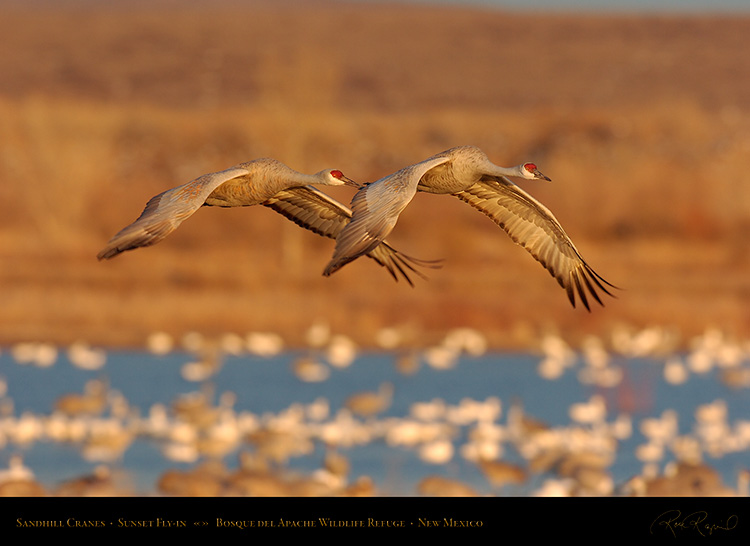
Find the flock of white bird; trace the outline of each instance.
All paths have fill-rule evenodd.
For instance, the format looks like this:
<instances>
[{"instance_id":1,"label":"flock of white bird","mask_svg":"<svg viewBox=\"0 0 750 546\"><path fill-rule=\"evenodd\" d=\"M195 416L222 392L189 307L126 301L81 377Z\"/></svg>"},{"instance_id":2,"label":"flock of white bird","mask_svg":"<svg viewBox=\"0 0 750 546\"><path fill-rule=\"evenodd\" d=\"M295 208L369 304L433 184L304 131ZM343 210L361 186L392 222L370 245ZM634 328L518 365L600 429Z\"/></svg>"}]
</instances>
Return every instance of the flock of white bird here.
<instances>
[{"instance_id":1,"label":"flock of white bird","mask_svg":"<svg viewBox=\"0 0 750 546\"><path fill-rule=\"evenodd\" d=\"M748 476L743 469L735 486L729 486L703 461L750 450L750 420L731 420L725 400L697 406L691 433L680 432L678 414L674 409L635 422L627 410L610 407L603 394L623 383L627 358L649 358L662 369L664 380L675 385L716 368L731 388L749 388L750 384L731 381L726 373L750 369L750 342L738 342L713 329L693 340L689 352L679 352L675 332L661 328L638 330L620 328L607 339L587 338L574 348L558 335L546 333L538 341L538 376L551 382L570 372L597 393L570 406L567 426L551 426L526 413L521 400L503 401L493 395L483 400L466 398L453 405L440 398L413 401L406 416L387 415L399 383L387 382L370 392L354 393L336 408L325 397L308 404L292 403L282 411L257 414L236 409L237 392L214 393L212 380L227 355L272 358L286 350L283 338L273 333L229 334L213 340L192 332L177 340L165 333L153 333L145 345L154 354L184 351L183 379L196 383L196 389L168 402L154 404L143 413L103 379L91 379L80 393L71 393L56 400L51 414L15 413L12 386L0 380L0 453L7 453L8 467L0 471L0 495L102 495L145 494L119 478L124 454L136 441L153 442L166 460L192 469L166 471L149 495L389 495L389 490L368 476L352 476L347 450L373 444L413 452L423 463L436 469L407 494L434 495L526 494L535 495L746 495ZM461 365L461 360L484 354L488 344L480 332L465 327L447 333L437 345L417 348L401 328L384 328L375 340L394 357L394 364L403 373L414 373L422 364L439 371ZM300 354L290 369L301 382L326 381L336 369L354 365L362 355L356 344L322 322L314 322L306 333L309 349ZM23 464L22 452L37 442L57 442L78 447L84 460L97 466L93 475L44 486L35 481L33 470ZM13 345L8 352L18 365L53 366L64 351L70 364L106 377L106 352L80 341L64 350L49 344L35 343ZM643 470L625 482L616 482L610 468L636 429L646 438L633 453ZM290 471L287 463L298 457L310 456L322 445L327 455L321 468L306 475ZM484 487L453 477L458 459L477 467L486 480ZM224 462L234 456L240 462L236 469L228 469ZM401 356L408 355L410 364L402 367ZM670 368L678 364L683 371L676 375Z\"/></svg>"}]
</instances>

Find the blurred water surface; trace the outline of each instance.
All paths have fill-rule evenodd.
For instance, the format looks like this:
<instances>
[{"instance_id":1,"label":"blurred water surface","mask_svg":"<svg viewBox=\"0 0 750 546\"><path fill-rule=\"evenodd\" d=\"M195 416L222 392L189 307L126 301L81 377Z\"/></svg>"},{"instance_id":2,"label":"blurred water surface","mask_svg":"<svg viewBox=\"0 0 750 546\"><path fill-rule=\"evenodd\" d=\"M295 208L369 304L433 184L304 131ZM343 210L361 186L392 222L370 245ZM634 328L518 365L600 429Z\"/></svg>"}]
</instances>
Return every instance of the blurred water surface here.
<instances>
[{"instance_id":1,"label":"blurred water surface","mask_svg":"<svg viewBox=\"0 0 750 546\"><path fill-rule=\"evenodd\" d=\"M526 414L552 428L579 427L586 430L596 425L575 422L570 409L599 397L607 403L601 424L630 418L633 432L618 439L615 460L608 470L617 485L642 472L645 463L636 456L638 447L648 442L639 427L644 419L659 418L668 409L678 413L678 434L689 437L698 431L696 416L701 409L721 405L727 431L746 425L750 413L750 399L745 388L733 389L721 382L718 368L690 375L684 383L676 385L664 381L664 361L652 358L614 358L612 365L622 370L622 378L616 386L605 387L582 383L580 371L585 367L580 358L555 379L539 377L539 355L518 353L500 353L461 357L452 368L438 369L424 364L411 374L400 373L394 365L395 355L384 352L363 353L349 367L332 368L326 381L304 382L293 373L293 365L302 353L287 352L271 357L247 355L226 357L220 369L202 385L182 378L181 369L194 357L181 351L158 356L145 352L110 352L105 366L95 371L76 368L63 354L53 366L45 367L18 364L6 350L0 356L0 374L6 383L4 420L19 420L23 415L41 418L53 414L56 400L71 392L80 393L91 379L105 379L110 393L115 392L128 402L128 415L145 417L155 405L168 405L181 396L209 388L217 401L225 393L233 393L231 411L236 415L268 416L281 415L293 408L319 406L326 408L319 421L333 420L354 392L375 391L383 382L394 385L391 405L376 417L355 417L358 423L395 422L412 416L414 403L442 401L447 408L458 408L470 401L500 400L500 413L484 422L506 426L511 405L521 403ZM351 477L370 476L381 495L415 495L418 482L430 474L460 480L481 494L530 495L540 488L550 473L532 474L526 482L493 489L475 463L462 456L461 446L467 442L474 423L467 421L450 439L456 451L443 462L426 462L415 448L390 444L381 437L357 445L341 446L339 451L351 461ZM51 488L67 480L90 473L98 462L85 459L74 442L56 442L41 437L21 445L7 438L0 453L4 467L11 456L20 454L39 482ZM189 469L196 463L168 460L152 438L137 436L117 460L107 462L130 476L138 494L152 494L159 476L169 468ZM747 468L747 450L714 455L703 453L704 461L719 471L727 485L735 486L739 472ZM305 473L320 468L326 450L320 441L310 453L288 457L287 467ZM523 456L506 441L501 459L523 465ZM227 467L237 466L238 451L251 449L243 443L222 457ZM657 463L661 468L675 456L667 449Z\"/></svg>"}]
</instances>

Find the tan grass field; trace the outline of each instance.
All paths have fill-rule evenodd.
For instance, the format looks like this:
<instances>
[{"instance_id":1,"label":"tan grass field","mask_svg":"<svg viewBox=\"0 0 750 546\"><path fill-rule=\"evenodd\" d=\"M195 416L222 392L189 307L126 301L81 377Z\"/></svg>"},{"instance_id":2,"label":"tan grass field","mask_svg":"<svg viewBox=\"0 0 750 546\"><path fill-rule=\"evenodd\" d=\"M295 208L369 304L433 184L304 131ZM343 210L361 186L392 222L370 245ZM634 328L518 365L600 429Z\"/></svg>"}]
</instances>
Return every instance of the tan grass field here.
<instances>
[{"instance_id":1,"label":"tan grass field","mask_svg":"<svg viewBox=\"0 0 750 546\"><path fill-rule=\"evenodd\" d=\"M739 337L750 335L750 178L750 18L523 14L493 10L337 2L179 3L17 2L5 0L0 25L0 203L0 345L31 339L67 343L79 339L108 346L136 346L151 333L279 331L290 344L301 344L306 327L319 318L367 347L382 326L408 326L421 343L454 327L478 327L496 348L525 346L541 329L554 328L571 336L606 333L617 324L678 328L685 340L713 325ZM333 242L304 231L268 209L202 209L162 243L100 263L94 257L112 234L136 218L150 196L206 173L266 155L307 173L334 166L361 183L373 180L460 143L479 145L499 165L535 161L553 183L526 182L521 185L553 210L587 260L606 279L623 288L604 308L572 309L558 283L488 219L453 197L418 194L389 239L399 250L423 258L445 258L444 266L413 287L394 281L370 260L359 260L328 279L320 275L333 250ZM339 188L328 193L346 203L353 191Z\"/></svg>"}]
</instances>

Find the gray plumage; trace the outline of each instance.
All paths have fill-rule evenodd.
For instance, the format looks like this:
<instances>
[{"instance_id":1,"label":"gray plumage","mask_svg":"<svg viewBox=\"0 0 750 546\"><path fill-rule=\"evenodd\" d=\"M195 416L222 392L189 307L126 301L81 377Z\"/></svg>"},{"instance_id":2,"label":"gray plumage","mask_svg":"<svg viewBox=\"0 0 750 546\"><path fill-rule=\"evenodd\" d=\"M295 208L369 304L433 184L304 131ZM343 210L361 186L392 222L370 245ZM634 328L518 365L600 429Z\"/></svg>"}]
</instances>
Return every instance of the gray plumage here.
<instances>
[{"instance_id":1,"label":"gray plumage","mask_svg":"<svg viewBox=\"0 0 750 546\"><path fill-rule=\"evenodd\" d=\"M263 204L281 214L302 227L322 236L336 240L352 217L352 210L311 186L283 190ZM399 273L413 287L408 270L424 279L426 277L413 266L417 266L434 269L441 267L441 260L424 260L403 254L392 247L386 240L372 249L366 255L388 270L392 277L397 281Z\"/></svg>"},{"instance_id":2,"label":"gray plumage","mask_svg":"<svg viewBox=\"0 0 750 546\"><path fill-rule=\"evenodd\" d=\"M461 146L447 150L368 185L358 191L352 202L353 218L338 238L334 254L323 274L329 275L373 248L393 229L400 214L418 191L455 196L488 216L510 236L512 240L524 248L543 265L566 291L571 304L575 307L576 293L586 309L590 310L588 295L602 305L597 289L612 296L606 287L614 287L595 272L585 261L552 212L512 182L508 177L550 180L531 163L526 163L510 168L500 167L492 163L479 148L472 146Z\"/></svg>"},{"instance_id":3,"label":"gray plumage","mask_svg":"<svg viewBox=\"0 0 750 546\"><path fill-rule=\"evenodd\" d=\"M132 223L117 233L97 256L99 260L112 258L125 251L156 244L170 234L185 220L203 206L216 206L227 207L264 205L282 214L299 225L320 235L335 239L351 217L351 210L314 188L310 184L360 186L337 170L325 170L313 175L300 173L273 159L263 158L237 165L223 171L204 175L192 181L161 193L150 199L140 216ZM411 266L437 267L436 262L425 261L401 254L385 243L382 248L374 249L370 257L387 269L397 281L399 274L412 285L407 270L422 275Z\"/></svg>"},{"instance_id":4,"label":"gray plumage","mask_svg":"<svg viewBox=\"0 0 750 546\"><path fill-rule=\"evenodd\" d=\"M329 276L348 263L378 247L395 225L400 214L416 194L418 181L426 171L448 160L444 158L428 160L409 166L364 187L357 192L352 200L352 219L343 229L337 238L333 257L323 272L325 276Z\"/></svg>"}]
</instances>

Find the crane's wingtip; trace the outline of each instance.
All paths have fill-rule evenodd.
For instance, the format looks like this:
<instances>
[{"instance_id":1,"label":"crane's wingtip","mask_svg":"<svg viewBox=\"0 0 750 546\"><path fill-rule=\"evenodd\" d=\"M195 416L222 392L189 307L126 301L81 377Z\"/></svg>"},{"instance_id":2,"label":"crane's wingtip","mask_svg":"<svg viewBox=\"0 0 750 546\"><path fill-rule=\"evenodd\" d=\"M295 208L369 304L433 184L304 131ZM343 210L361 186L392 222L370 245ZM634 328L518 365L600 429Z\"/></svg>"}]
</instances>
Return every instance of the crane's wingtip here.
<instances>
[{"instance_id":1,"label":"crane's wingtip","mask_svg":"<svg viewBox=\"0 0 750 546\"><path fill-rule=\"evenodd\" d=\"M106 260L113 258L119 255L125 251L138 247L124 247L121 245L113 244L109 245L103 249L97 254L97 258L99 261Z\"/></svg>"},{"instance_id":2,"label":"crane's wingtip","mask_svg":"<svg viewBox=\"0 0 750 546\"><path fill-rule=\"evenodd\" d=\"M353 257L336 258L332 259L325 268L323 272L323 276L330 276L355 259L357 256Z\"/></svg>"}]
</instances>

